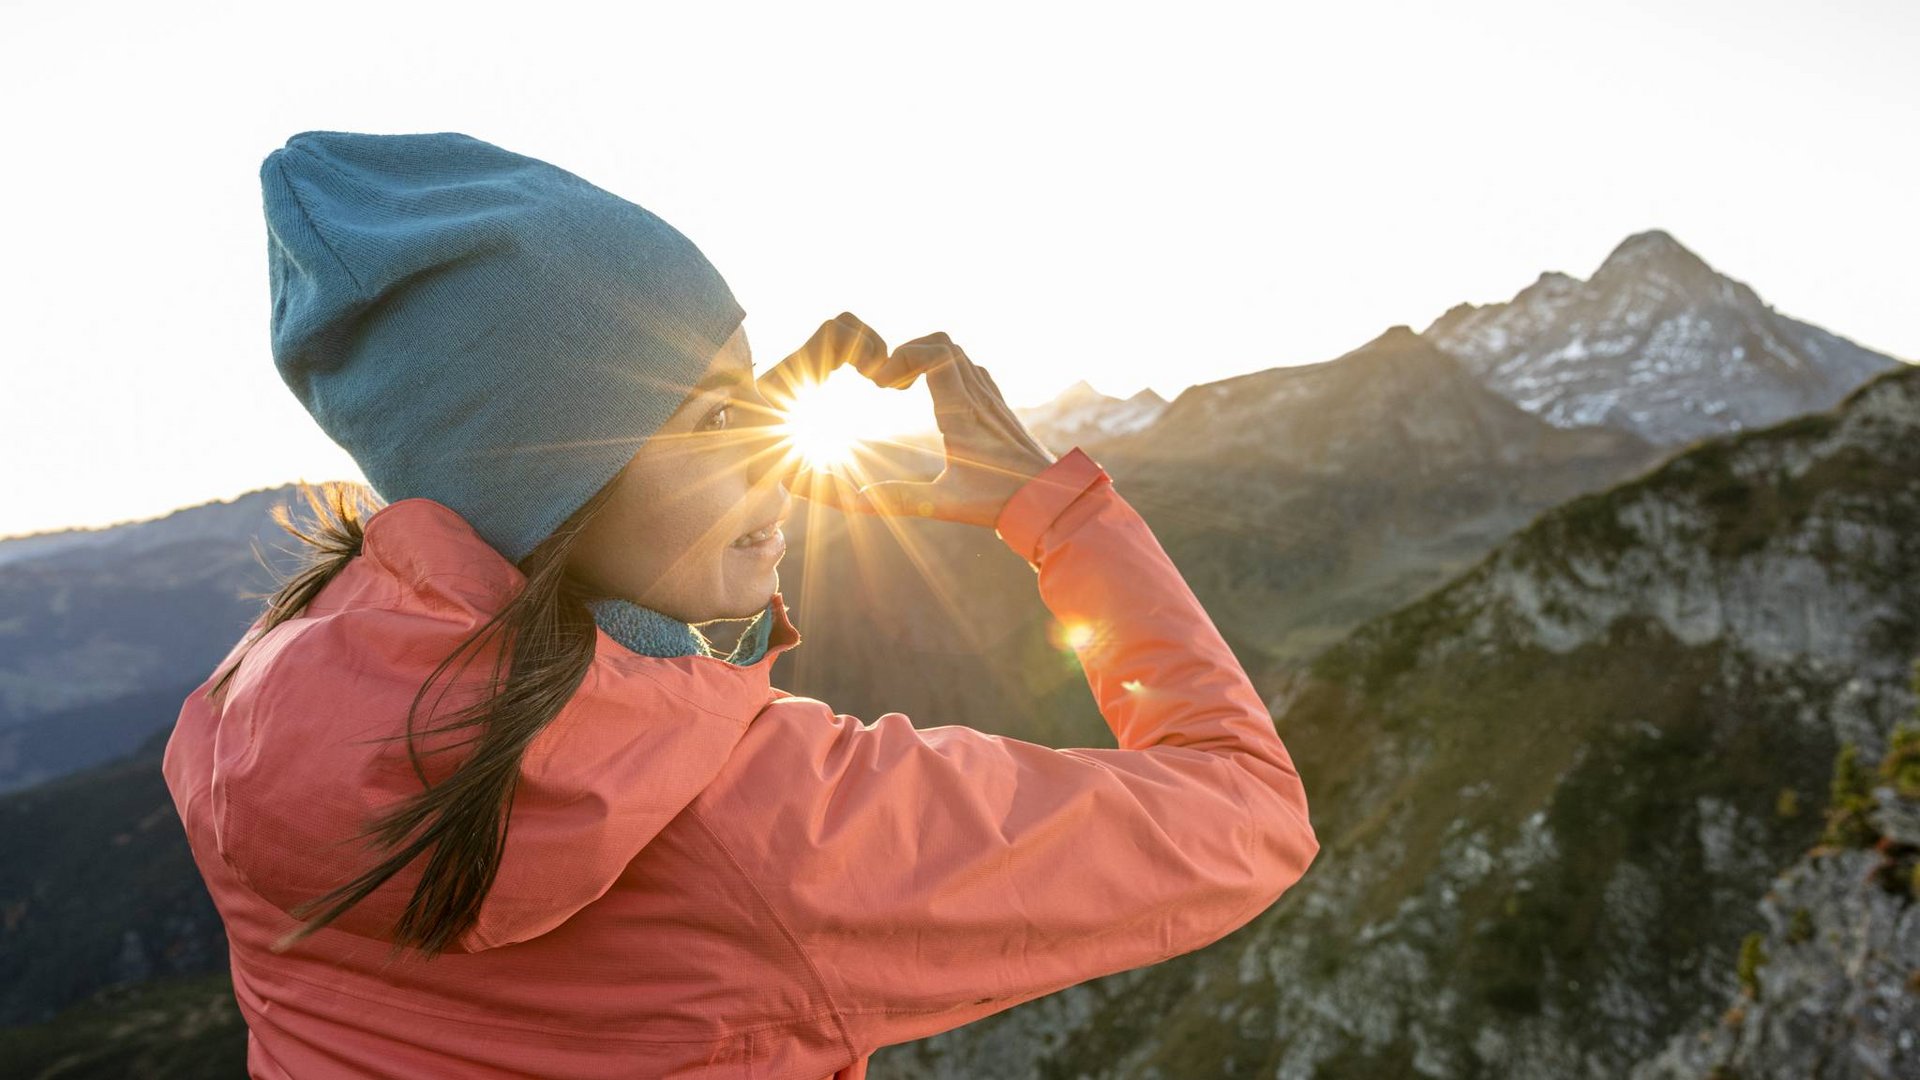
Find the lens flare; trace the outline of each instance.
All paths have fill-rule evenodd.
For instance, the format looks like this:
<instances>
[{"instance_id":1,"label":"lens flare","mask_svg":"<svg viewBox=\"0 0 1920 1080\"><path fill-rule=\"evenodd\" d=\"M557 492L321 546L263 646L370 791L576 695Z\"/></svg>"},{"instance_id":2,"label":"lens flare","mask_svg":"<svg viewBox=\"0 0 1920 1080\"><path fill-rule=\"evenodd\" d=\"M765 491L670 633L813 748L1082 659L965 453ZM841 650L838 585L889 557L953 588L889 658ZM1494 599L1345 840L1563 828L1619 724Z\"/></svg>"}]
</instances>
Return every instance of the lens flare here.
<instances>
[{"instance_id":1,"label":"lens flare","mask_svg":"<svg viewBox=\"0 0 1920 1080\"><path fill-rule=\"evenodd\" d=\"M790 400L783 405L778 430L809 469L824 470L852 464L860 448L868 442L903 433L934 428L931 407L924 393L916 394L877 387L852 368L838 368L822 382L796 386Z\"/></svg>"},{"instance_id":2,"label":"lens flare","mask_svg":"<svg viewBox=\"0 0 1920 1080\"><path fill-rule=\"evenodd\" d=\"M1091 645L1097 637L1096 627L1089 623L1077 620L1069 622L1056 624L1053 630L1056 646L1064 650L1079 651Z\"/></svg>"}]
</instances>

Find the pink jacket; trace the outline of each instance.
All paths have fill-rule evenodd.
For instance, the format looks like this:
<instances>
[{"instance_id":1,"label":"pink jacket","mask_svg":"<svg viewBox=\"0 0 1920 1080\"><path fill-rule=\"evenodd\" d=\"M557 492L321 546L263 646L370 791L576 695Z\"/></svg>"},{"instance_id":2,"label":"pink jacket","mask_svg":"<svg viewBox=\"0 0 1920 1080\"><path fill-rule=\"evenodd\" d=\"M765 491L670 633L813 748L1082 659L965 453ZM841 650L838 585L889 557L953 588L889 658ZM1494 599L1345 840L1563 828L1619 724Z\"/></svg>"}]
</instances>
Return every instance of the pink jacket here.
<instances>
[{"instance_id":1,"label":"pink jacket","mask_svg":"<svg viewBox=\"0 0 1920 1080\"><path fill-rule=\"evenodd\" d=\"M1246 924L1303 875L1317 850L1301 783L1261 699L1157 540L1101 467L1076 447L1017 492L998 515L996 534L1036 569L1041 599L1063 625L1085 627L1076 651L1119 748L1055 749L956 725L917 727L899 712L866 723L769 685L773 658L801 641L778 597L769 652L751 667L712 658L636 656L602 633L585 683L525 756L498 878L458 952L385 964L390 927L418 879L417 863L320 933L277 955L266 946L297 923L285 913L373 862L342 840L420 787L401 742L366 741L399 731L423 677L525 579L450 508L421 497L392 502L367 520L365 548L301 614L259 639L217 701L205 683L184 702L163 769L197 861L229 932L234 991L249 1027L253 1077L750 1077L756 1080L858 1080L875 1048L928 1037L1081 982L1198 950Z\"/></svg>"}]
</instances>

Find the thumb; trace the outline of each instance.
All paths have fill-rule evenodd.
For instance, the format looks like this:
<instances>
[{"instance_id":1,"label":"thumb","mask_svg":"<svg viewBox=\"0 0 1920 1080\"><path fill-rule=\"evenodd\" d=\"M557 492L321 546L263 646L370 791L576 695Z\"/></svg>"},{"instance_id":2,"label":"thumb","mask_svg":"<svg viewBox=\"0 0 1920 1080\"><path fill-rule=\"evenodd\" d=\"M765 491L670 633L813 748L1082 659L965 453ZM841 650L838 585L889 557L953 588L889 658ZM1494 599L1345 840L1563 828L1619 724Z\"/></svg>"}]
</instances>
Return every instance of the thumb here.
<instances>
[{"instance_id":1,"label":"thumb","mask_svg":"<svg viewBox=\"0 0 1920 1080\"><path fill-rule=\"evenodd\" d=\"M802 466L789 484L790 493L800 498L827 506L845 513L872 512L863 499L855 481L835 471Z\"/></svg>"},{"instance_id":2,"label":"thumb","mask_svg":"<svg viewBox=\"0 0 1920 1080\"><path fill-rule=\"evenodd\" d=\"M859 511L886 515L932 517L939 505L936 486L932 481L883 480L866 485L855 493Z\"/></svg>"}]
</instances>

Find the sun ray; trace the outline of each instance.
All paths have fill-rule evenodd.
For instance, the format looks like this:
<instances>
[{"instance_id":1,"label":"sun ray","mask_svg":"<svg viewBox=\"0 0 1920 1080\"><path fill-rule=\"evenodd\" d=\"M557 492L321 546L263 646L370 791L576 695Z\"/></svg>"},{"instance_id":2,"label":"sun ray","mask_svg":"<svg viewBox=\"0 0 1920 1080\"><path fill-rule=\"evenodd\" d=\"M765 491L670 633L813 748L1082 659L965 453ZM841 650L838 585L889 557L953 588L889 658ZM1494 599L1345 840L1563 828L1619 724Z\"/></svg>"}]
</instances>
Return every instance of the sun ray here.
<instances>
[{"instance_id":1,"label":"sun ray","mask_svg":"<svg viewBox=\"0 0 1920 1080\"><path fill-rule=\"evenodd\" d=\"M929 396L875 386L853 370L837 369L826 382L799 385L773 403L775 415L768 418L781 446L816 475L812 482L843 484L855 489L880 478L872 466L890 448L914 455L941 454L938 442L933 447L904 437L938 432ZM857 512L844 512L841 532L851 549L851 566L875 559L888 534L973 653L984 657L993 643L986 638L989 630L966 618L954 590L962 584L954 568L938 559L921 542L910 522ZM819 613L831 607L836 594L821 592L820 579L830 571L825 552L829 537L821 500L806 499L806 542L801 546L800 591L804 603ZM794 685L807 688L814 661L829 662L829 657L800 653L794 657ZM1013 673L995 668L987 673L1006 698L1018 700L1023 689ZM876 518L884 534L862 521Z\"/></svg>"},{"instance_id":2,"label":"sun ray","mask_svg":"<svg viewBox=\"0 0 1920 1080\"><path fill-rule=\"evenodd\" d=\"M911 395L875 386L853 369L842 367L821 382L801 384L793 389L791 396L781 404L776 431L791 444L809 468L824 469L851 464L856 448L865 443L884 440L887 436L914 430L931 430L935 427L925 395Z\"/></svg>"}]
</instances>

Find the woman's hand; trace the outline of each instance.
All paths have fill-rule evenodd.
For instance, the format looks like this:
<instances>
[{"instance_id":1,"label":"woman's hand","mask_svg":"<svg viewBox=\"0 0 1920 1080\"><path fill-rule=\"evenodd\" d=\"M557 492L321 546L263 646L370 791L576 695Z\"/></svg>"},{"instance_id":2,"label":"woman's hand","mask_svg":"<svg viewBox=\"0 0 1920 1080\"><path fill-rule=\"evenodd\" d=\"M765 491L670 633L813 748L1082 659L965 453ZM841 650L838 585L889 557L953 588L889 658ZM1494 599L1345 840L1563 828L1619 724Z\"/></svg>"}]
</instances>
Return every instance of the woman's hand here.
<instances>
[{"instance_id":1,"label":"woman's hand","mask_svg":"<svg viewBox=\"0 0 1920 1080\"><path fill-rule=\"evenodd\" d=\"M756 388L776 412L766 420L774 423L793 399L798 388L822 382L838 367L850 363L865 376L873 379L888 361L886 344L878 334L851 313L844 312L820 326L807 342L756 380Z\"/></svg>"},{"instance_id":2,"label":"woman's hand","mask_svg":"<svg viewBox=\"0 0 1920 1080\"><path fill-rule=\"evenodd\" d=\"M852 482L838 475L814 475L794 493L854 513L916 516L993 527L1008 498L1057 459L1018 421L985 368L974 363L943 331L912 340L875 363L870 346L854 345L855 367L879 386L906 390L924 373L945 447L945 469L932 481L883 480L855 489Z\"/></svg>"}]
</instances>

